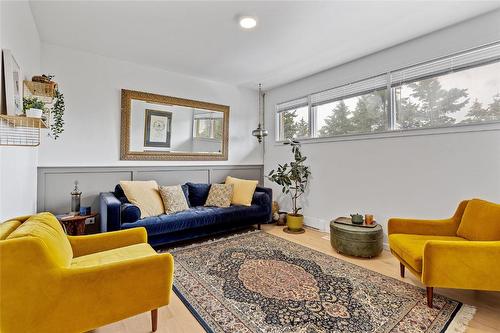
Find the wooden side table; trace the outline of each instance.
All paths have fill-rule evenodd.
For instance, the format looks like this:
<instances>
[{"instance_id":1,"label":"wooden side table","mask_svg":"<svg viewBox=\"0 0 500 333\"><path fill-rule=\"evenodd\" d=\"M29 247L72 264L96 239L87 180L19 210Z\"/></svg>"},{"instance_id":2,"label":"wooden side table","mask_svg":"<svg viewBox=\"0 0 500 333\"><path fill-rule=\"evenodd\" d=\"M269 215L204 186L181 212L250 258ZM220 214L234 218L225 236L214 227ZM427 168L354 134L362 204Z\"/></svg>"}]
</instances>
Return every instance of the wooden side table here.
<instances>
[{"instance_id":1,"label":"wooden side table","mask_svg":"<svg viewBox=\"0 0 500 333\"><path fill-rule=\"evenodd\" d=\"M361 226L352 224L348 224L331 221L330 226L330 239L332 247L340 253L355 256L369 258L379 255L383 249L383 232L382 228L379 224L369 225L371 226L363 225Z\"/></svg>"},{"instance_id":2,"label":"wooden side table","mask_svg":"<svg viewBox=\"0 0 500 333\"><path fill-rule=\"evenodd\" d=\"M88 215L78 215L67 217L64 216L66 215L62 215L56 216L60 222L65 228L68 235L85 235L85 221L89 218L95 218L97 215L97 213L92 213Z\"/></svg>"}]
</instances>

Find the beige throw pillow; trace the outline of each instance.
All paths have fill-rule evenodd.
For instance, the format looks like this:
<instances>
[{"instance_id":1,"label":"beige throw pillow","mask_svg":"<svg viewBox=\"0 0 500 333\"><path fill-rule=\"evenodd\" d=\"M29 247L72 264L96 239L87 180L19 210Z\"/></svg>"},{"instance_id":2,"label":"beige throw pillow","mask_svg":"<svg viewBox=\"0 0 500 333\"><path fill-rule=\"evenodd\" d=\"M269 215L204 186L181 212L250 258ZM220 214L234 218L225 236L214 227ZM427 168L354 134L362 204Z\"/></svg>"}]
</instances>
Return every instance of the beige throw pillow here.
<instances>
[{"instance_id":1,"label":"beige throw pillow","mask_svg":"<svg viewBox=\"0 0 500 333\"><path fill-rule=\"evenodd\" d=\"M212 184L206 201L205 206L226 207L230 207L231 201L233 194L233 184Z\"/></svg>"},{"instance_id":2,"label":"beige throw pillow","mask_svg":"<svg viewBox=\"0 0 500 333\"><path fill-rule=\"evenodd\" d=\"M138 206L141 212L141 218L156 216L163 214L165 210L161 199L156 181L120 181L120 184L129 202Z\"/></svg>"},{"instance_id":3,"label":"beige throw pillow","mask_svg":"<svg viewBox=\"0 0 500 333\"><path fill-rule=\"evenodd\" d=\"M231 202L232 204L250 206L252 201L254 192L255 192L258 181L256 180L248 180L240 179L228 176L227 176L225 184L233 184L234 188L233 189L233 196Z\"/></svg>"},{"instance_id":4,"label":"beige throw pillow","mask_svg":"<svg viewBox=\"0 0 500 333\"><path fill-rule=\"evenodd\" d=\"M189 209L187 201L183 191L182 190L181 185L176 185L174 186L160 186L160 193L165 209L165 213L169 214Z\"/></svg>"}]
</instances>

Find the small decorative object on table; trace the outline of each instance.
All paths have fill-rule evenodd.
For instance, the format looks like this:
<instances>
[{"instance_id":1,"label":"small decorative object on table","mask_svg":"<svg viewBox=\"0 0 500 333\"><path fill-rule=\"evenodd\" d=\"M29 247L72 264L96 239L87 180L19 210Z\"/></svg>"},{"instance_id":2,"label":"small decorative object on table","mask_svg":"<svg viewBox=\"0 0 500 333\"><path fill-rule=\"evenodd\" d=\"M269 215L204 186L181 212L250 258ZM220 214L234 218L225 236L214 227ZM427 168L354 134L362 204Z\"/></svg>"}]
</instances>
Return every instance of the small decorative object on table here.
<instances>
[{"instance_id":1,"label":"small decorative object on table","mask_svg":"<svg viewBox=\"0 0 500 333\"><path fill-rule=\"evenodd\" d=\"M363 216L357 213L355 214L350 214L351 218L351 220L352 224L356 224L359 225L364 223L364 221Z\"/></svg>"},{"instance_id":2,"label":"small decorative object on table","mask_svg":"<svg viewBox=\"0 0 500 333\"><path fill-rule=\"evenodd\" d=\"M80 207L80 210L79 215L85 216L86 215L90 215L91 213L91 207L87 206L84 206Z\"/></svg>"},{"instance_id":3,"label":"small decorative object on table","mask_svg":"<svg viewBox=\"0 0 500 333\"><path fill-rule=\"evenodd\" d=\"M372 214L365 214L365 224L370 225L372 225L374 223L373 216Z\"/></svg>"},{"instance_id":4,"label":"small decorative object on table","mask_svg":"<svg viewBox=\"0 0 500 333\"><path fill-rule=\"evenodd\" d=\"M80 206L81 196L82 192L79 190L78 185L78 181L76 181L74 182L75 186L72 192L71 193L71 209L70 214L76 215L79 214L80 210Z\"/></svg>"},{"instance_id":5,"label":"small decorative object on table","mask_svg":"<svg viewBox=\"0 0 500 333\"><path fill-rule=\"evenodd\" d=\"M95 213L91 213L87 215L77 215L70 213L68 214L56 215L57 218L61 223L64 227L68 235L85 235L85 223L88 218L94 218L98 215Z\"/></svg>"},{"instance_id":6,"label":"small decorative object on table","mask_svg":"<svg viewBox=\"0 0 500 333\"><path fill-rule=\"evenodd\" d=\"M379 255L383 249L383 234L382 227L372 219L372 224L363 223L361 224L355 224L350 218L344 217L340 217L330 222L330 229L331 233L330 238L332 247L338 251L336 252L354 256L370 258Z\"/></svg>"}]
</instances>

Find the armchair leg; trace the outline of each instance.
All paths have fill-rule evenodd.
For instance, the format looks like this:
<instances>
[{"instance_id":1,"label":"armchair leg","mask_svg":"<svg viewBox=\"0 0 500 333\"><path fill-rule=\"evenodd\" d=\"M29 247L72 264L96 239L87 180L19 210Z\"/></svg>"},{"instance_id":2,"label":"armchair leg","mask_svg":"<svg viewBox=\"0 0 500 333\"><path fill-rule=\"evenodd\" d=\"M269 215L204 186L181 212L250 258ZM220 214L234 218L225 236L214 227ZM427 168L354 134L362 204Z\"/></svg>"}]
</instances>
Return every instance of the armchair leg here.
<instances>
[{"instance_id":1,"label":"armchair leg","mask_svg":"<svg viewBox=\"0 0 500 333\"><path fill-rule=\"evenodd\" d=\"M429 308L433 308L433 287L428 287L426 288L427 294L427 305Z\"/></svg>"},{"instance_id":2,"label":"armchair leg","mask_svg":"<svg viewBox=\"0 0 500 333\"><path fill-rule=\"evenodd\" d=\"M401 262L400 264L400 275L403 279L405 276L405 267Z\"/></svg>"},{"instance_id":3,"label":"armchair leg","mask_svg":"<svg viewBox=\"0 0 500 333\"><path fill-rule=\"evenodd\" d=\"M157 331L158 313L158 309L153 309L155 310L151 310L151 316L152 328L152 332L156 332Z\"/></svg>"}]
</instances>

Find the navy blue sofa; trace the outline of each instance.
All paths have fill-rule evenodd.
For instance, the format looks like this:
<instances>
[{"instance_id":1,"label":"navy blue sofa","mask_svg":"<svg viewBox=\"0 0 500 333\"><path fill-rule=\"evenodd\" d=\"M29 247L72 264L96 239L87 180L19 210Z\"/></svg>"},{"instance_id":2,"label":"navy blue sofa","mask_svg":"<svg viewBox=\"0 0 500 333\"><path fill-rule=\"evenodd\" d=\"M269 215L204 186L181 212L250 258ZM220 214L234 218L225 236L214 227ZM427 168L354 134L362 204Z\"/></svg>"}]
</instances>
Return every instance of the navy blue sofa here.
<instances>
[{"instance_id":1,"label":"navy blue sofa","mask_svg":"<svg viewBox=\"0 0 500 333\"><path fill-rule=\"evenodd\" d=\"M203 206L208 196L210 184L185 183L182 187L190 207L188 210L171 214L164 214L152 217L140 218L141 213L138 207L129 203L119 184L116 186L114 192L104 192L100 194L101 232L127 229L137 227L144 227L148 234L148 242L154 247L162 246L193 239L200 238L242 229L252 225L260 225L272 222L272 189L263 187L257 187L253 197L251 206L232 205L226 208L208 207Z\"/></svg>"}]
</instances>

